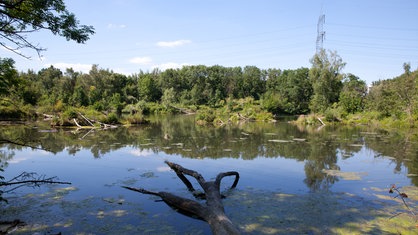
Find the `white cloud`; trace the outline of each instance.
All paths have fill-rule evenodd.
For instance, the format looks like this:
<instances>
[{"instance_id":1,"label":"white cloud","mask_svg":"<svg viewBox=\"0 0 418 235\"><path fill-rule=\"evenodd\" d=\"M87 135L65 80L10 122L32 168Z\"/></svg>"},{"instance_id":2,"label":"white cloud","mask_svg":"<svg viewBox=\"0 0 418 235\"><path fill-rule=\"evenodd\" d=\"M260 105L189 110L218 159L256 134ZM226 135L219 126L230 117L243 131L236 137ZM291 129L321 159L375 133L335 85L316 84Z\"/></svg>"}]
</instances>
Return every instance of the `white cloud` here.
<instances>
[{"instance_id":1,"label":"white cloud","mask_svg":"<svg viewBox=\"0 0 418 235\"><path fill-rule=\"evenodd\" d=\"M165 63L157 65L152 66L153 69L157 68L161 70L164 70L172 68L173 69L178 68L182 68L184 66L192 65L187 63L182 63L168 62L169 63Z\"/></svg>"},{"instance_id":2,"label":"white cloud","mask_svg":"<svg viewBox=\"0 0 418 235\"><path fill-rule=\"evenodd\" d=\"M157 42L157 44L156 45L160 47L175 47L180 46L191 43L191 40L179 40L175 41L163 41Z\"/></svg>"},{"instance_id":3,"label":"white cloud","mask_svg":"<svg viewBox=\"0 0 418 235\"><path fill-rule=\"evenodd\" d=\"M159 166L161 167L157 167L157 171L160 172L167 172L171 170L171 168L167 166Z\"/></svg>"},{"instance_id":4,"label":"white cloud","mask_svg":"<svg viewBox=\"0 0 418 235\"><path fill-rule=\"evenodd\" d=\"M152 61L153 60L149 57L135 57L131 59L130 58L129 62L135 64L143 65L147 65L151 63Z\"/></svg>"},{"instance_id":5,"label":"white cloud","mask_svg":"<svg viewBox=\"0 0 418 235\"><path fill-rule=\"evenodd\" d=\"M29 158L23 157L15 157L7 162L10 164L16 164L24 161L28 159Z\"/></svg>"},{"instance_id":6,"label":"white cloud","mask_svg":"<svg viewBox=\"0 0 418 235\"><path fill-rule=\"evenodd\" d=\"M153 152L150 150L144 150L134 149L136 150L131 150L130 153L131 154L135 156L144 157L153 155Z\"/></svg>"},{"instance_id":7,"label":"white cloud","mask_svg":"<svg viewBox=\"0 0 418 235\"><path fill-rule=\"evenodd\" d=\"M123 24L115 24L109 23L107 27L110 29L111 29L126 28L127 26Z\"/></svg>"},{"instance_id":8,"label":"white cloud","mask_svg":"<svg viewBox=\"0 0 418 235\"><path fill-rule=\"evenodd\" d=\"M88 73L92 67L92 64L69 63L55 63L53 64L46 64L45 67L50 67L51 65L56 68L58 68L63 71L68 68L72 68L75 71L80 71L84 73Z\"/></svg>"}]
</instances>

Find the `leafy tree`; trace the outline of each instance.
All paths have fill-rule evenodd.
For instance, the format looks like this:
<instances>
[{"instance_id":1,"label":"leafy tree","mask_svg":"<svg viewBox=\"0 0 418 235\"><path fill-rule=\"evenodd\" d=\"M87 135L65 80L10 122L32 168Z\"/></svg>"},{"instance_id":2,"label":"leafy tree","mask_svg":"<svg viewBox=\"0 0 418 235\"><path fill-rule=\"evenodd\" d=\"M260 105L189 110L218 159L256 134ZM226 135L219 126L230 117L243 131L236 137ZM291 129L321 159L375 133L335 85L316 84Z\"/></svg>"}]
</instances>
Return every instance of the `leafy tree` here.
<instances>
[{"instance_id":1,"label":"leafy tree","mask_svg":"<svg viewBox=\"0 0 418 235\"><path fill-rule=\"evenodd\" d=\"M367 93L367 86L365 81L361 80L356 76L352 74L348 74L347 78L343 82L343 86L342 90L340 94L339 103L342 108L348 113L354 113L358 112L363 111L365 105L364 100Z\"/></svg>"},{"instance_id":2,"label":"leafy tree","mask_svg":"<svg viewBox=\"0 0 418 235\"><path fill-rule=\"evenodd\" d=\"M122 110L125 104L122 100L122 98L120 94L118 93L114 93L111 98L110 101L110 105L114 110L114 111L119 117L122 113Z\"/></svg>"},{"instance_id":3,"label":"leafy tree","mask_svg":"<svg viewBox=\"0 0 418 235\"><path fill-rule=\"evenodd\" d=\"M77 80L80 75L80 73L79 72L75 72L72 68L67 68L65 73L63 77L60 80L58 85L57 83L58 99L59 99L66 104L68 104L71 97L74 92L76 85Z\"/></svg>"},{"instance_id":4,"label":"leafy tree","mask_svg":"<svg viewBox=\"0 0 418 235\"><path fill-rule=\"evenodd\" d=\"M265 92L265 77L262 71L258 68L254 66L246 66L243 70L242 79L238 86L240 87L240 93L239 91L240 97L238 98L252 97L255 99L259 99L259 96Z\"/></svg>"},{"instance_id":5,"label":"leafy tree","mask_svg":"<svg viewBox=\"0 0 418 235\"><path fill-rule=\"evenodd\" d=\"M390 85L390 80L381 80L379 81L373 82L368 94L366 98L366 106L369 111L375 111L379 112L381 117L388 117L392 115L397 115L394 113L399 113L396 111L396 102L397 98L396 93L393 86Z\"/></svg>"},{"instance_id":6,"label":"leafy tree","mask_svg":"<svg viewBox=\"0 0 418 235\"><path fill-rule=\"evenodd\" d=\"M57 82L62 76L63 75L61 70L57 68L56 68L51 65L49 68L45 68L40 70L39 75L40 79L42 82L43 88L49 93L56 84L57 86Z\"/></svg>"},{"instance_id":7,"label":"leafy tree","mask_svg":"<svg viewBox=\"0 0 418 235\"><path fill-rule=\"evenodd\" d=\"M158 84L161 90L165 92L165 90L172 88L173 88L173 91L177 94L181 93L181 92L184 87L184 81L180 76L179 70L177 69L167 69L159 75L159 80Z\"/></svg>"},{"instance_id":8,"label":"leafy tree","mask_svg":"<svg viewBox=\"0 0 418 235\"><path fill-rule=\"evenodd\" d=\"M293 114L298 114L305 113L309 112L309 104L313 91L311 81L309 78L309 69L305 68L298 68L300 69L293 70L289 72L285 88L287 90L285 93L288 101L285 107L286 107L285 112Z\"/></svg>"},{"instance_id":9,"label":"leafy tree","mask_svg":"<svg viewBox=\"0 0 418 235\"><path fill-rule=\"evenodd\" d=\"M157 86L156 74L149 73L148 74L144 74L139 76L138 81L138 91L140 99L149 102L155 102L160 99L161 94Z\"/></svg>"},{"instance_id":10,"label":"leafy tree","mask_svg":"<svg viewBox=\"0 0 418 235\"><path fill-rule=\"evenodd\" d=\"M74 105L79 107L82 106L88 106L89 102L89 100L85 90L82 86L76 86L73 94L70 100L70 102Z\"/></svg>"},{"instance_id":11,"label":"leafy tree","mask_svg":"<svg viewBox=\"0 0 418 235\"><path fill-rule=\"evenodd\" d=\"M413 74L410 70L410 66L411 67L409 63L404 63L403 68L404 66L404 73L399 78L395 79L398 83L397 89L397 93L400 99L400 104L403 108L403 110L407 116L410 122L413 122L413 114L417 111L418 91L417 92L418 84L418 73L416 70Z\"/></svg>"},{"instance_id":12,"label":"leafy tree","mask_svg":"<svg viewBox=\"0 0 418 235\"><path fill-rule=\"evenodd\" d=\"M268 80L266 82L267 90L263 97L263 104L270 112L277 113L298 114L307 113L309 110L309 104L312 93L312 86L309 77L309 68L301 68L296 70L286 70L282 71L273 69L267 71Z\"/></svg>"},{"instance_id":13,"label":"leafy tree","mask_svg":"<svg viewBox=\"0 0 418 235\"><path fill-rule=\"evenodd\" d=\"M404 64L405 73L395 78L378 81L373 83L367 96L367 109L370 111L375 111L379 113L381 118L390 117L396 120L407 120L412 127L418 118L418 70L411 72L408 64Z\"/></svg>"},{"instance_id":14,"label":"leafy tree","mask_svg":"<svg viewBox=\"0 0 418 235\"><path fill-rule=\"evenodd\" d=\"M327 108L331 107L334 103L338 102L340 92L342 88L342 83L343 75L341 72L345 65L340 56L335 52L329 52L329 55L325 50L321 50L319 53L315 54L311 60L312 66L309 72L309 76L312 81L313 89L313 95L310 106L311 111L316 112L324 112Z\"/></svg>"},{"instance_id":15,"label":"leafy tree","mask_svg":"<svg viewBox=\"0 0 418 235\"><path fill-rule=\"evenodd\" d=\"M5 58L5 59L0 58L0 96L4 95L8 95L13 87L18 85L18 74L15 68L14 67L14 60L9 58Z\"/></svg>"},{"instance_id":16,"label":"leafy tree","mask_svg":"<svg viewBox=\"0 0 418 235\"><path fill-rule=\"evenodd\" d=\"M165 90L164 89L164 93L161 99L161 102L167 110L168 110L172 108L170 106L176 102L176 95L174 89L175 88L170 88Z\"/></svg>"},{"instance_id":17,"label":"leafy tree","mask_svg":"<svg viewBox=\"0 0 418 235\"><path fill-rule=\"evenodd\" d=\"M39 54L46 49L37 44L29 41L26 36L30 33L43 30L50 31L52 34L61 36L78 43L84 43L89 39L90 35L94 34L94 29L92 26L80 25L74 14L67 10L63 0L0 0L0 36L1 38L0 45L7 49L24 57L29 58L20 52L21 49L27 48L35 50Z\"/></svg>"}]
</instances>

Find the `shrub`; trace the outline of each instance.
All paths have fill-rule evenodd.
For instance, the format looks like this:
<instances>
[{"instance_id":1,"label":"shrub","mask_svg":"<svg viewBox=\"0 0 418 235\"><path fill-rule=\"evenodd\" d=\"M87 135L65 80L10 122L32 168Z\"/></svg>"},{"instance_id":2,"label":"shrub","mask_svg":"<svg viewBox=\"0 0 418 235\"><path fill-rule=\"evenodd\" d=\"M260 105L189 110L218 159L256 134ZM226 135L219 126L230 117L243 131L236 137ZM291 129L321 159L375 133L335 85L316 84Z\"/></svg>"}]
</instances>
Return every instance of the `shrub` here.
<instances>
[{"instance_id":1,"label":"shrub","mask_svg":"<svg viewBox=\"0 0 418 235\"><path fill-rule=\"evenodd\" d=\"M125 116L124 119L124 123L129 125L132 124L140 124L147 123L147 122L144 117L141 113L136 113L134 114Z\"/></svg>"},{"instance_id":2,"label":"shrub","mask_svg":"<svg viewBox=\"0 0 418 235\"><path fill-rule=\"evenodd\" d=\"M117 114L113 112L111 113L110 113L106 116L100 119L100 122L107 124L120 124L120 122Z\"/></svg>"},{"instance_id":3,"label":"shrub","mask_svg":"<svg viewBox=\"0 0 418 235\"><path fill-rule=\"evenodd\" d=\"M197 120L199 124L209 124L213 123L216 117L216 116L213 111L209 109L210 110L203 110L199 112L198 113L196 117L196 121Z\"/></svg>"}]
</instances>

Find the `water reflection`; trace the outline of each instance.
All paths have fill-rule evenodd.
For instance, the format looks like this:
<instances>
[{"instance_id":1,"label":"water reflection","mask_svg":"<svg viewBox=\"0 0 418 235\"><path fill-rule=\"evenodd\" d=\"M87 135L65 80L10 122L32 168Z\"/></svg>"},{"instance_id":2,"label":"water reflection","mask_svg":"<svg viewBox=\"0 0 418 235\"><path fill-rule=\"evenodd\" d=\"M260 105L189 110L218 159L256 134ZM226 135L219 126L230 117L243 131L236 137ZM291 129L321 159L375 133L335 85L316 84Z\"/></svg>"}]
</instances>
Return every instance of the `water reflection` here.
<instances>
[{"instance_id":1,"label":"water reflection","mask_svg":"<svg viewBox=\"0 0 418 235\"><path fill-rule=\"evenodd\" d=\"M376 152L376 158L390 158L395 164L394 173L399 172L402 166L406 166L411 176L418 173L418 154L417 133L391 133L367 129L367 127L337 127L327 126L320 130L297 127L284 122L270 123L249 123L238 126L206 127L195 125L194 116L168 116L153 119L149 125L103 130L93 130L57 129L51 131L49 127L35 126L1 126L0 140L5 139L35 147L43 148L53 153L65 152L74 156L81 150L89 150L95 158L101 158L106 154L127 146L134 148L139 151L180 155L187 158L237 158L249 160L259 157L270 158L283 158L294 159L305 164L305 183L312 191L327 190L339 179L335 176L327 174L323 170L339 170L338 159L349 159L364 148L370 149ZM0 158L0 167L4 169L13 157L13 150L20 150L25 147L0 141L1 145ZM418 185L418 177L412 177L413 184Z\"/></svg>"}]
</instances>

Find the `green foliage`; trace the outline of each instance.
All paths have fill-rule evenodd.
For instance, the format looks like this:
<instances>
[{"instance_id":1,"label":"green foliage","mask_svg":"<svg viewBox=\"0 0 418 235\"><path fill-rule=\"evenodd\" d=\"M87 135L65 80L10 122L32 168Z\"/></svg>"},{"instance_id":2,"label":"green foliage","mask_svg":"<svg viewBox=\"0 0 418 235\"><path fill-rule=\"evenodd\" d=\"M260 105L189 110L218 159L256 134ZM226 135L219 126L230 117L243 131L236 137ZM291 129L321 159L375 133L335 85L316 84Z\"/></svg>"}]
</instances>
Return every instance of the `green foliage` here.
<instances>
[{"instance_id":1,"label":"green foliage","mask_svg":"<svg viewBox=\"0 0 418 235\"><path fill-rule=\"evenodd\" d=\"M134 113L136 114L131 114L123 117L123 123L126 124L130 125L135 124L140 124L147 123L147 122L142 114L143 113Z\"/></svg>"},{"instance_id":2,"label":"green foliage","mask_svg":"<svg viewBox=\"0 0 418 235\"><path fill-rule=\"evenodd\" d=\"M113 112L105 116L100 118L100 122L108 124L118 124L120 123L118 114Z\"/></svg>"},{"instance_id":3,"label":"green foliage","mask_svg":"<svg viewBox=\"0 0 418 235\"><path fill-rule=\"evenodd\" d=\"M114 93L111 98L110 103L110 105L115 113L119 116L121 115L123 107L124 107L124 102L122 102L122 99L120 94L118 93Z\"/></svg>"},{"instance_id":4,"label":"green foliage","mask_svg":"<svg viewBox=\"0 0 418 235\"><path fill-rule=\"evenodd\" d=\"M282 71L278 70L268 70L268 79L266 83L267 88L263 96L263 105L268 110L276 114L284 113L285 114L300 114L309 112L309 104L312 94L312 85L309 76L309 69L305 68L300 68L296 70L286 70Z\"/></svg>"},{"instance_id":5,"label":"green foliage","mask_svg":"<svg viewBox=\"0 0 418 235\"><path fill-rule=\"evenodd\" d=\"M325 50L321 50L319 53L315 54L315 56L311 59L312 67L309 72L309 76L312 81L313 91L313 96L311 101L310 106L311 111L316 112L324 112L328 108L335 103L339 101L340 92L342 88L342 84L343 74L341 74L341 70L344 68L345 64L336 52L329 52L329 55Z\"/></svg>"},{"instance_id":6,"label":"green foliage","mask_svg":"<svg viewBox=\"0 0 418 235\"><path fill-rule=\"evenodd\" d=\"M386 125L402 127L408 126L413 127L417 125L418 117L418 70L411 72L409 69L408 64L404 65L405 72L400 76L393 79L382 80L373 83L366 100L366 107L368 111L378 112L380 115L380 120L382 120L382 124Z\"/></svg>"},{"instance_id":7,"label":"green foliage","mask_svg":"<svg viewBox=\"0 0 418 235\"><path fill-rule=\"evenodd\" d=\"M235 123L253 121L269 121L273 120L273 114L264 110L258 101L255 101L252 97L248 97L244 99L232 99L228 98L226 102L219 102L217 108L210 107L206 106L201 107L197 112L196 119L198 124L202 124L203 125L208 124L223 125L227 123Z\"/></svg>"},{"instance_id":8,"label":"green foliage","mask_svg":"<svg viewBox=\"0 0 418 235\"><path fill-rule=\"evenodd\" d=\"M4 59L0 57L0 97L6 95L10 94L11 90L15 88L18 84L17 73L16 69L14 67L14 60L9 58Z\"/></svg>"},{"instance_id":9,"label":"green foliage","mask_svg":"<svg viewBox=\"0 0 418 235\"><path fill-rule=\"evenodd\" d=\"M293 121L293 123L298 125L319 126L323 124L319 121L319 120L317 115L313 114L309 114L311 115L300 115L296 121Z\"/></svg>"},{"instance_id":10,"label":"green foliage","mask_svg":"<svg viewBox=\"0 0 418 235\"><path fill-rule=\"evenodd\" d=\"M164 93L162 97L161 98L161 103L165 108L167 110L172 110L172 106L176 101L176 96L173 86L172 88L166 89L165 88Z\"/></svg>"},{"instance_id":11,"label":"green foliage","mask_svg":"<svg viewBox=\"0 0 418 235\"><path fill-rule=\"evenodd\" d=\"M332 122L340 122L344 118L348 115L347 114L344 109L340 106L338 106L335 104L331 107L327 108L327 109L324 113L325 117L325 121Z\"/></svg>"},{"instance_id":12,"label":"green foliage","mask_svg":"<svg viewBox=\"0 0 418 235\"><path fill-rule=\"evenodd\" d=\"M405 73L396 78L375 82L368 92L364 81L352 74L342 75L341 70L345 65L336 53L323 51L312 58L312 69L302 68L292 70L268 69L264 71L253 66L228 68L217 65L213 66L185 66L180 69L171 69L164 71L155 70L150 73L141 72L130 77L93 65L88 74L78 73L68 68L64 73L53 67L46 68L37 73L30 71L16 75L12 88L0 107L3 117L25 117L36 108L36 112L60 115L68 106L81 108L98 118L104 118L103 113L114 113L121 118L121 113L132 115L132 122L141 119L140 115L159 113L174 113L186 110L198 110L201 105L216 110L214 122L223 122L249 120L270 120L273 114L305 114L313 111L325 117L329 121L342 121L353 114L366 111L376 113L379 120L391 120L399 126L416 126L418 121L417 71L410 71L408 64L404 67ZM203 112L199 119L209 121L213 119L212 114ZM14 70L10 63L3 63L5 67ZM67 119L63 118L59 123L65 123ZM346 122L353 123L354 119Z\"/></svg>"},{"instance_id":13,"label":"green foliage","mask_svg":"<svg viewBox=\"0 0 418 235\"><path fill-rule=\"evenodd\" d=\"M74 91L70 99L70 104L72 104L78 107L85 106L83 107L88 106L89 102L89 99L87 94L82 86L77 86Z\"/></svg>"},{"instance_id":14,"label":"green foliage","mask_svg":"<svg viewBox=\"0 0 418 235\"><path fill-rule=\"evenodd\" d=\"M364 112L352 114L348 114L345 119L344 122L348 124L363 125L375 126L378 124L377 121L382 119L380 113L375 111L371 112L367 112L363 111Z\"/></svg>"},{"instance_id":15,"label":"green foliage","mask_svg":"<svg viewBox=\"0 0 418 235\"><path fill-rule=\"evenodd\" d=\"M367 93L367 87L365 81L360 80L356 75L349 74L343 82L343 87L341 93L340 92L339 104L345 112L350 113L354 113L363 111L365 103L364 101Z\"/></svg>"},{"instance_id":16,"label":"green foliage","mask_svg":"<svg viewBox=\"0 0 418 235\"><path fill-rule=\"evenodd\" d=\"M196 120L198 124L204 125L207 124L213 124L214 120L216 119L216 115L214 111L215 110L209 109L203 109L205 110L200 110L196 116Z\"/></svg>"},{"instance_id":17,"label":"green foliage","mask_svg":"<svg viewBox=\"0 0 418 235\"><path fill-rule=\"evenodd\" d=\"M151 74L142 74L137 78L138 84L138 88L139 98L142 100L149 102L154 102L158 100L161 95L157 85L157 77L159 77L155 74L149 73Z\"/></svg>"},{"instance_id":18,"label":"green foliage","mask_svg":"<svg viewBox=\"0 0 418 235\"><path fill-rule=\"evenodd\" d=\"M7 0L0 1L0 26L0 37L8 42L6 43L0 41L0 44L4 47L20 55L24 56L19 50L23 48L27 48L35 50L38 54L45 49L39 46L35 43L30 42L27 38L27 34L42 30L50 31L52 34L61 36L67 39L80 43L84 43L89 39L90 35L94 33L94 29L92 26L80 25L74 14L67 10L63 0L27 0L23 1ZM15 46L11 46L5 47L10 43ZM18 48L16 49L9 49L11 48Z\"/></svg>"},{"instance_id":19,"label":"green foliage","mask_svg":"<svg viewBox=\"0 0 418 235\"><path fill-rule=\"evenodd\" d=\"M63 112L62 117L66 119L70 119L77 118L78 116L78 112L75 108L71 107L69 107Z\"/></svg>"},{"instance_id":20,"label":"green foliage","mask_svg":"<svg viewBox=\"0 0 418 235\"><path fill-rule=\"evenodd\" d=\"M19 107L15 105L8 100L0 100L0 116L2 117L1 120L14 119L21 119L27 116L27 114Z\"/></svg>"},{"instance_id":21,"label":"green foliage","mask_svg":"<svg viewBox=\"0 0 418 235\"><path fill-rule=\"evenodd\" d=\"M284 98L281 97L278 93L270 91L268 91L262 96L261 103L263 108L269 112L276 114L285 113L284 108L287 102Z\"/></svg>"}]
</instances>

